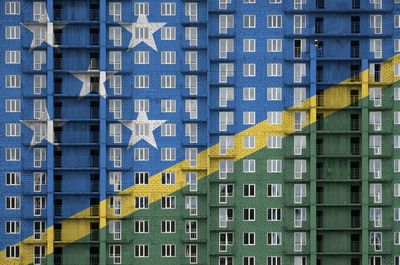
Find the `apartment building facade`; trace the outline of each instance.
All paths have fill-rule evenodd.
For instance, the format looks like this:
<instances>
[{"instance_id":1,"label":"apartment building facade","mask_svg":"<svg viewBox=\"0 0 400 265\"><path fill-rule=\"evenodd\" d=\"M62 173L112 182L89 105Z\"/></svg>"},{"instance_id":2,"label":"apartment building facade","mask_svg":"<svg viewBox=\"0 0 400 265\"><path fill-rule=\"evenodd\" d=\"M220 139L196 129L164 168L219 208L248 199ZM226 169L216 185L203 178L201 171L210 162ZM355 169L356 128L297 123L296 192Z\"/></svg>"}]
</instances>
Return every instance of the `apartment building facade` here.
<instances>
[{"instance_id":1,"label":"apartment building facade","mask_svg":"<svg viewBox=\"0 0 400 265\"><path fill-rule=\"evenodd\" d=\"M2 112L0 166L1 175L0 264L69 265L144 264L287 265L400 265L400 58L400 0L150 0L98 0L21 0L1 2L1 77L3 84L1 99Z\"/></svg>"}]
</instances>

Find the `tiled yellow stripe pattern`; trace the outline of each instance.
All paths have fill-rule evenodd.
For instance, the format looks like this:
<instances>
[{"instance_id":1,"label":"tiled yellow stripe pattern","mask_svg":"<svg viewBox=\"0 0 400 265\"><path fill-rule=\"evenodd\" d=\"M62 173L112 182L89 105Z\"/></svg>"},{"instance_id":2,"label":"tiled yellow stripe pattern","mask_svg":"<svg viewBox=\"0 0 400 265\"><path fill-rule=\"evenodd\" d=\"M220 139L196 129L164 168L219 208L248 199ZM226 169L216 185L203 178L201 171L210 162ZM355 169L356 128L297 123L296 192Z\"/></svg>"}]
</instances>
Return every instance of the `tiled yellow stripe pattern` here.
<instances>
[{"instance_id":1,"label":"tiled yellow stripe pattern","mask_svg":"<svg viewBox=\"0 0 400 265\"><path fill-rule=\"evenodd\" d=\"M296 111L307 111L307 119L303 127L308 126L316 122L316 113L317 95L304 100L301 107L292 107L287 109L282 112L282 124L276 125L270 124L265 120L235 135L234 136L234 148L228 152L226 156L219 155L219 143L203 151L198 154L198 167L191 168L187 160L182 161L162 171L165 172L176 172L176 185L161 185L161 172L149 177L149 185L134 185L115 195L122 197L122 211L121 216L114 216L112 210L108 208L109 199L100 202L100 216L104 217L105 214L110 219L117 219L132 214L138 210L133 207L134 196L149 196L149 203L153 203L159 200L163 197L182 189L185 185L185 171L189 170L198 171L198 179L201 179L209 175L218 171L218 158L228 157L235 160L239 160L267 146L267 139L269 135L287 135L294 132L294 117L293 113ZM343 89L344 86L353 86L357 85L361 93L360 100L368 96L368 89L360 89L361 84L356 84L349 78L340 83L324 90L325 106L328 106L330 110L323 111L325 116L350 105L350 89ZM39 244L46 244L46 241L50 243L53 241L53 227L48 227L46 232L47 240L37 241L32 236L20 242L21 254L21 259L5 259L5 250L0 251L0 264L21 265L26 265L32 263L33 257L32 243ZM90 209L85 209L78 213L61 222L64 230L68 237L66 244L76 241L89 235L90 231L87 225L77 229L79 218L90 216ZM382 78L385 82L375 84L373 78L369 73L369 69L362 71L360 75L362 83L374 84L374 87L383 87L391 84L400 79L394 77L393 63L400 62L400 56L397 55L382 62ZM256 137L256 148L248 149L243 148L243 136L251 135ZM100 229L106 227L105 218L100 218ZM48 243L47 255L52 254L53 250L52 245ZM108 210L104 213L104 209Z\"/></svg>"}]
</instances>

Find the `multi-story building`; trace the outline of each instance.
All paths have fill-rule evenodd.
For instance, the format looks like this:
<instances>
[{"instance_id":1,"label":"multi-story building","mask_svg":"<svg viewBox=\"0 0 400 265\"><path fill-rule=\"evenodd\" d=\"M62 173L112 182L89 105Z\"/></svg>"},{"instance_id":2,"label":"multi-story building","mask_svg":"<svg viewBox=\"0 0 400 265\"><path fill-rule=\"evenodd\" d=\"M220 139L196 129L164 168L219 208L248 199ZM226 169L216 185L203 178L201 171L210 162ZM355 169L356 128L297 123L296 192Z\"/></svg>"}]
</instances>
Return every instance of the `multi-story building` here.
<instances>
[{"instance_id":1,"label":"multi-story building","mask_svg":"<svg viewBox=\"0 0 400 265\"><path fill-rule=\"evenodd\" d=\"M9 0L0 4L1 91L0 214L0 264L22 265L190 264L233 265L400 265L400 87L397 83L400 75L400 1L396 0L94 0Z\"/></svg>"}]
</instances>

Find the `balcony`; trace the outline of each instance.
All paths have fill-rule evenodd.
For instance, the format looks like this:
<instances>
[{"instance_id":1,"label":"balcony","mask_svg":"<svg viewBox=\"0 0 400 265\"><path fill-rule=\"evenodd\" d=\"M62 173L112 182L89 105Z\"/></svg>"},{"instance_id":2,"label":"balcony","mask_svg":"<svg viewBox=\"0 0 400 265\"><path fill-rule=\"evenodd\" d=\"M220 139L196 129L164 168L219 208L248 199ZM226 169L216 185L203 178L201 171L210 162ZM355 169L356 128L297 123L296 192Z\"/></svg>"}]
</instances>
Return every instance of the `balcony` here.
<instances>
[{"instance_id":1,"label":"balcony","mask_svg":"<svg viewBox=\"0 0 400 265\"><path fill-rule=\"evenodd\" d=\"M63 62L62 58L54 58L54 69L57 70L61 70L63 67L62 62L63 64Z\"/></svg>"},{"instance_id":2,"label":"balcony","mask_svg":"<svg viewBox=\"0 0 400 265\"><path fill-rule=\"evenodd\" d=\"M99 10L97 9L91 9L89 10L90 20L93 21L99 21Z\"/></svg>"},{"instance_id":3,"label":"balcony","mask_svg":"<svg viewBox=\"0 0 400 265\"><path fill-rule=\"evenodd\" d=\"M90 254L90 265L98 265L99 263L99 255L97 254Z\"/></svg>"},{"instance_id":4,"label":"balcony","mask_svg":"<svg viewBox=\"0 0 400 265\"><path fill-rule=\"evenodd\" d=\"M79 114L73 115L63 115L62 107L54 107L54 118L57 119L62 119L64 118L73 120L74 118L78 119L87 118L94 119L98 119L99 117L99 107L90 107L89 111L85 113L81 113L81 116L77 115ZM76 117L71 117L71 116L75 116Z\"/></svg>"},{"instance_id":5,"label":"balcony","mask_svg":"<svg viewBox=\"0 0 400 265\"><path fill-rule=\"evenodd\" d=\"M57 45L61 45L62 43L62 34L60 33L55 33L54 36L54 44Z\"/></svg>"},{"instance_id":6,"label":"balcony","mask_svg":"<svg viewBox=\"0 0 400 265\"><path fill-rule=\"evenodd\" d=\"M62 216L62 206L60 205L55 205L54 208L54 216Z\"/></svg>"},{"instance_id":7,"label":"balcony","mask_svg":"<svg viewBox=\"0 0 400 265\"><path fill-rule=\"evenodd\" d=\"M90 70L98 70L99 68L99 63L98 58L90 58L90 66L89 64Z\"/></svg>"},{"instance_id":8,"label":"balcony","mask_svg":"<svg viewBox=\"0 0 400 265\"><path fill-rule=\"evenodd\" d=\"M54 183L54 192L61 192L62 190L62 181L58 180L55 180Z\"/></svg>"},{"instance_id":9,"label":"balcony","mask_svg":"<svg viewBox=\"0 0 400 265\"><path fill-rule=\"evenodd\" d=\"M352 216L351 219L351 228L360 228L361 226L360 217L358 217Z\"/></svg>"},{"instance_id":10,"label":"balcony","mask_svg":"<svg viewBox=\"0 0 400 265\"><path fill-rule=\"evenodd\" d=\"M93 241L99 241L99 230L97 229L91 229L90 232L90 240Z\"/></svg>"},{"instance_id":11,"label":"balcony","mask_svg":"<svg viewBox=\"0 0 400 265\"><path fill-rule=\"evenodd\" d=\"M62 19L63 9L54 9L53 12L53 16L55 21L61 21Z\"/></svg>"},{"instance_id":12,"label":"balcony","mask_svg":"<svg viewBox=\"0 0 400 265\"><path fill-rule=\"evenodd\" d=\"M99 192L99 181L91 181L90 190L92 192Z\"/></svg>"},{"instance_id":13,"label":"balcony","mask_svg":"<svg viewBox=\"0 0 400 265\"><path fill-rule=\"evenodd\" d=\"M317 245L316 243L317 247L317 252L323 252L324 246L323 241L317 241Z\"/></svg>"},{"instance_id":14,"label":"balcony","mask_svg":"<svg viewBox=\"0 0 400 265\"><path fill-rule=\"evenodd\" d=\"M351 54L351 58L359 58L360 56L360 50L358 46L352 46L351 48L351 52L350 52Z\"/></svg>"},{"instance_id":15,"label":"balcony","mask_svg":"<svg viewBox=\"0 0 400 265\"><path fill-rule=\"evenodd\" d=\"M62 241L62 230L54 230L54 241Z\"/></svg>"},{"instance_id":16,"label":"balcony","mask_svg":"<svg viewBox=\"0 0 400 265\"><path fill-rule=\"evenodd\" d=\"M99 34L90 34L90 45L99 45Z\"/></svg>"},{"instance_id":17,"label":"balcony","mask_svg":"<svg viewBox=\"0 0 400 265\"><path fill-rule=\"evenodd\" d=\"M360 242L358 241L352 241L351 244L351 252L360 252Z\"/></svg>"},{"instance_id":18,"label":"balcony","mask_svg":"<svg viewBox=\"0 0 400 265\"><path fill-rule=\"evenodd\" d=\"M360 169L358 168L350 168L350 179L360 179Z\"/></svg>"},{"instance_id":19,"label":"balcony","mask_svg":"<svg viewBox=\"0 0 400 265\"><path fill-rule=\"evenodd\" d=\"M356 34L360 33L360 22L354 22L354 20L351 24L351 32L352 34Z\"/></svg>"},{"instance_id":20,"label":"balcony","mask_svg":"<svg viewBox=\"0 0 400 265\"><path fill-rule=\"evenodd\" d=\"M359 131L360 129L360 120L358 119L351 119L350 126L350 130L353 131Z\"/></svg>"},{"instance_id":21,"label":"balcony","mask_svg":"<svg viewBox=\"0 0 400 265\"><path fill-rule=\"evenodd\" d=\"M99 167L99 156L91 156L90 159L90 166L93 167Z\"/></svg>"},{"instance_id":22,"label":"balcony","mask_svg":"<svg viewBox=\"0 0 400 265\"><path fill-rule=\"evenodd\" d=\"M91 82L90 85L90 93L93 94L98 94L99 92L99 82Z\"/></svg>"},{"instance_id":23,"label":"balcony","mask_svg":"<svg viewBox=\"0 0 400 265\"><path fill-rule=\"evenodd\" d=\"M351 192L350 195L350 203L355 204L359 204L360 202L360 193L358 192Z\"/></svg>"},{"instance_id":24,"label":"balcony","mask_svg":"<svg viewBox=\"0 0 400 265\"><path fill-rule=\"evenodd\" d=\"M56 143L79 144L84 143L82 144L93 143L98 143L99 141L99 132L95 131L91 131L90 133L86 132L67 133L59 132L54 132L54 142Z\"/></svg>"},{"instance_id":25,"label":"balcony","mask_svg":"<svg viewBox=\"0 0 400 265\"><path fill-rule=\"evenodd\" d=\"M63 259L62 254L53 254L54 260L54 265L63 265Z\"/></svg>"},{"instance_id":26,"label":"balcony","mask_svg":"<svg viewBox=\"0 0 400 265\"><path fill-rule=\"evenodd\" d=\"M90 206L90 216L99 216L99 206L97 205L94 205Z\"/></svg>"},{"instance_id":27,"label":"balcony","mask_svg":"<svg viewBox=\"0 0 400 265\"><path fill-rule=\"evenodd\" d=\"M97 107L91 107L90 110L90 118L94 119L98 119L99 117L99 108Z\"/></svg>"},{"instance_id":28,"label":"balcony","mask_svg":"<svg viewBox=\"0 0 400 265\"><path fill-rule=\"evenodd\" d=\"M360 144L356 143L358 144L351 144L351 149L350 147L351 155L360 155Z\"/></svg>"},{"instance_id":29,"label":"balcony","mask_svg":"<svg viewBox=\"0 0 400 265\"><path fill-rule=\"evenodd\" d=\"M62 82L54 82L54 93L57 94L62 94Z\"/></svg>"}]
</instances>

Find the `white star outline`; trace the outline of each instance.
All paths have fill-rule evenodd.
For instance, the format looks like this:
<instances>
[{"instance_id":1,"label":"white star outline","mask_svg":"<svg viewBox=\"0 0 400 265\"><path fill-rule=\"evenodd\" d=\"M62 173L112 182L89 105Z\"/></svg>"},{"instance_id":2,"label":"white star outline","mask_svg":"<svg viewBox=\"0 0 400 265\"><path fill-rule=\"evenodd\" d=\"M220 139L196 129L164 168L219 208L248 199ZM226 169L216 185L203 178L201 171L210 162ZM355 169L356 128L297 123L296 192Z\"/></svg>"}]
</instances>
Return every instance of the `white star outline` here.
<instances>
[{"instance_id":1,"label":"white star outline","mask_svg":"<svg viewBox=\"0 0 400 265\"><path fill-rule=\"evenodd\" d=\"M33 33L34 35L35 29L40 28L44 28L46 31L46 39L44 40L40 40L39 44L35 44L35 40L32 35L32 42L31 40L30 50L32 50L42 45L43 42L46 42L49 46L54 47L58 46L54 44L54 23L50 21L47 11L47 9L44 10L44 15L35 23L31 24L27 24L21 23L21 25ZM66 25L57 25L56 28L60 29L64 27Z\"/></svg>"},{"instance_id":2,"label":"white star outline","mask_svg":"<svg viewBox=\"0 0 400 265\"><path fill-rule=\"evenodd\" d=\"M156 129L166 122L166 120L149 120L147 115L146 112L140 111L142 112L139 112L136 120L125 120L119 121L132 132L128 145L128 149L137 143L141 140L143 140L155 148L158 149L156 141L154 137L154 130ZM145 135L141 135L137 134L135 127L139 124L147 124L149 127L149 134Z\"/></svg>"},{"instance_id":3,"label":"white star outline","mask_svg":"<svg viewBox=\"0 0 400 265\"><path fill-rule=\"evenodd\" d=\"M50 119L47 109L46 109L40 113L40 117L38 119L32 120L21 120L19 121L29 127L32 131L33 133L30 145L30 148L40 143L44 140L47 140L47 142L53 145L55 145L54 127L55 123L58 126L63 126L67 121L55 121ZM40 137L38 141L35 140L35 133L34 135L36 125L42 125L44 124L46 128L46 132L45 135L40 135Z\"/></svg>"},{"instance_id":4,"label":"white star outline","mask_svg":"<svg viewBox=\"0 0 400 265\"><path fill-rule=\"evenodd\" d=\"M93 76L97 76L99 73L99 95L106 99L107 95L106 89L104 83L117 73L117 71L95 71L91 70L89 65L88 71L83 73L79 73L69 72L82 82L82 87L79 94L79 98L81 98L89 94L90 94L91 90L90 83L90 78Z\"/></svg>"},{"instance_id":5,"label":"white star outline","mask_svg":"<svg viewBox=\"0 0 400 265\"><path fill-rule=\"evenodd\" d=\"M132 49L142 42L144 43L153 49L153 50L158 51L157 48L154 38L153 34L163 27L163 26L167 24L168 23L149 23L148 18L147 20L147 15L139 15L137 21L133 23L121 23L121 27L122 26L132 34L132 36L130 42L128 46L128 51ZM135 38L135 29L137 28L144 28L148 29L148 37L144 39L139 38Z\"/></svg>"}]
</instances>

